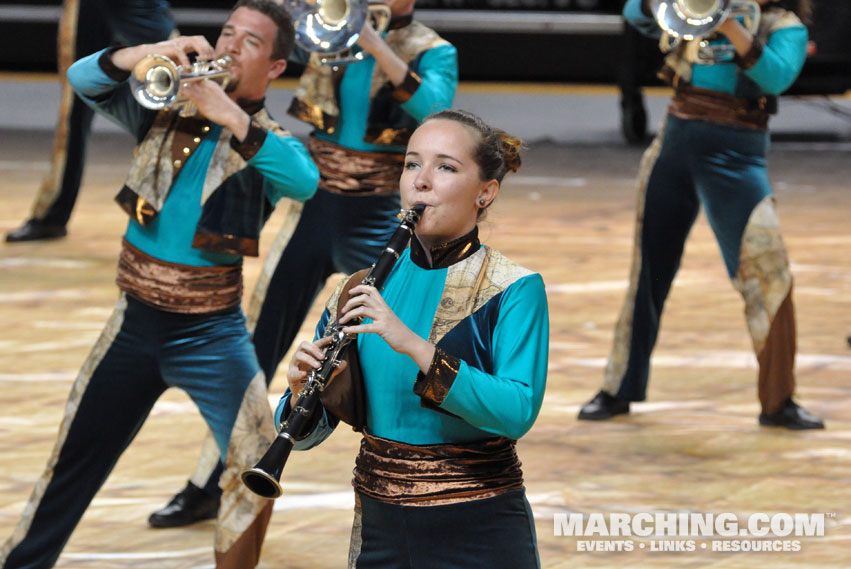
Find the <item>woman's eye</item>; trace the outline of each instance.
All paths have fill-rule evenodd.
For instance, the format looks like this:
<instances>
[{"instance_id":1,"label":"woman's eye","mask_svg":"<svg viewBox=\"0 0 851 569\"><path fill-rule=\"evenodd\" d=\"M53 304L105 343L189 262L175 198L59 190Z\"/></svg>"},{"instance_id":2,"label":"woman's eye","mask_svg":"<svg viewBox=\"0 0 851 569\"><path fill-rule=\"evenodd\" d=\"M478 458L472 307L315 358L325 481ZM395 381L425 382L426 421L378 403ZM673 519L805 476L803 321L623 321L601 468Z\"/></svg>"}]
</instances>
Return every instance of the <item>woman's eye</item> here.
<instances>
[{"instance_id":1,"label":"woman's eye","mask_svg":"<svg viewBox=\"0 0 851 569\"><path fill-rule=\"evenodd\" d=\"M456 172L457 170L455 167L448 164L441 164L440 169L451 172Z\"/></svg>"},{"instance_id":2,"label":"woman's eye","mask_svg":"<svg viewBox=\"0 0 851 569\"><path fill-rule=\"evenodd\" d=\"M404 165L404 169L409 170L416 168L419 165L415 162L406 162Z\"/></svg>"}]
</instances>

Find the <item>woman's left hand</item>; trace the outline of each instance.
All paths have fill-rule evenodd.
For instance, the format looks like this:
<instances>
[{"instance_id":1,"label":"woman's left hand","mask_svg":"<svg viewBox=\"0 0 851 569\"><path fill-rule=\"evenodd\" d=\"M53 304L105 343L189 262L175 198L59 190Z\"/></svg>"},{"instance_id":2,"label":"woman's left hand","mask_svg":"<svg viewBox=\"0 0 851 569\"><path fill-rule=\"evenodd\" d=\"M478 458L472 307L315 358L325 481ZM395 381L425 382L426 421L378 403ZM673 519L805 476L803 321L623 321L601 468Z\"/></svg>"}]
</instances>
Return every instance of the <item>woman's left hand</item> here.
<instances>
[{"instance_id":1,"label":"woman's left hand","mask_svg":"<svg viewBox=\"0 0 851 569\"><path fill-rule=\"evenodd\" d=\"M434 352L434 346L417 335L402 322L385 302L378 290L374 287L361 284L349 290L351 297L341 310L339 321L342 324L352 323L343 327L343 332L348 334L369 333L375 333L385 340L394 351L409 355L424 372L430 365ZM359 323L359 318L367 318L373 321L369 323Z\"/></svg>"}]
</instances>

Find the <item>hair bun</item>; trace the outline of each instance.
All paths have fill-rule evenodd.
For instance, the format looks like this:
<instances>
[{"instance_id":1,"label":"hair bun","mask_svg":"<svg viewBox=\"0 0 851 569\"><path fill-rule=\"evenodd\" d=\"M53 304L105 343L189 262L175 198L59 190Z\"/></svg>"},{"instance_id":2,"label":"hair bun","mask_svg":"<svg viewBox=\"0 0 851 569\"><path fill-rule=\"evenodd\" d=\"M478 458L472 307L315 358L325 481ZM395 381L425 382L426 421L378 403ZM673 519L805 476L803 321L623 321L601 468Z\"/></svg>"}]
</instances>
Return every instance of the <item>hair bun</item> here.
<instances>
[{"instance_id":1,"label":"hair bun","mask_svg":"<svg viewBox=\"0 0 851 569\"><path fill-rule=\"evenodd\" d=\"M471 112L459 109L446 109L432 114L425 118L423 123L433 120L447 120L456 122L470 129L477 137L473 150L473 157L480 170L480 179L485 181L494 179L501 183L507 171L517 172L521 165L520 151L523 146L520 138L515 137L500 129L491 127L483 120Z\"/></svg>"},{"instance_id":2,"label":"hair bun","mask_svg":"<svg viewBox=\"0 0 851 569\"><path fill-rule=\"evenodd\" d=\"M520 152L523 147L522 140L503 131L495 129L498 134L503 155L505 166L508 171L517 172L520 167L522 162Z\"/></svg>"}]
</instances>

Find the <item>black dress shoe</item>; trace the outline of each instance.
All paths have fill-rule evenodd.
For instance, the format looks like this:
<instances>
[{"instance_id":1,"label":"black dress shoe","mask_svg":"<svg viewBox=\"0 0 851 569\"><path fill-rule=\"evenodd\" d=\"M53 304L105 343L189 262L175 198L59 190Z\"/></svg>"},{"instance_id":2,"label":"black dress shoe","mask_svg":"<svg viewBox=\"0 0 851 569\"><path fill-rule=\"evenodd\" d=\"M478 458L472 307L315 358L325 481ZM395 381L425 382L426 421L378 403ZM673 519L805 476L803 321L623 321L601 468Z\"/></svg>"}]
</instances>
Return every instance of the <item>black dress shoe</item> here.
<instances>
[{"instance_id":1,"label":"black dress shoe","mask_svg":"<svg viewBox=\"0 0 851 569\"><path fill-rule=\"evenodd\" d=\"M770 414L762 413L759 416L759 424L764 426L783 427L792 430L823 429L824 425L823 421L795 403L790 397L784 403L779 411Z\"/></svg>"},{"instance_id":2,"label":"black dress shoe","mask_svg":"<svg viewBox=\"0 0 851 569\"><path fill-rule=\"evenodd\" d=\"M580 410L578 417L581 420L604 420L620 414L628 414L630 409L630 402L625 400L619 399L602 390L595 395L593 399L583 406Z\"/></svg>"},{"instance_id":3,"label":"black dress shoe","mask_svg":"<svg viewBox=\"0 0 851 569\"><path fill-rule=\"evenodd\" d=\"M47 224L40 220L36 219L31 219L15 230L7 234L5 238L6 242L21 242L39 240L54 239L64 237L67 233L66 229L64 225L59 225Z\"/></svg>"},{"instance_id":4,"label":"black dress shoe","mask_svg":"<svg viewBox=\"0 0 851 569\"><path fill-rule=\"evenodd\" d=\"M204 520L216 518L221 497L211 495L189 482L183 490L174 496L170 502L163 508L152 513L148 521L150 526L157 528L169 528L185 526Z\"/></svg>"}]
</instances>

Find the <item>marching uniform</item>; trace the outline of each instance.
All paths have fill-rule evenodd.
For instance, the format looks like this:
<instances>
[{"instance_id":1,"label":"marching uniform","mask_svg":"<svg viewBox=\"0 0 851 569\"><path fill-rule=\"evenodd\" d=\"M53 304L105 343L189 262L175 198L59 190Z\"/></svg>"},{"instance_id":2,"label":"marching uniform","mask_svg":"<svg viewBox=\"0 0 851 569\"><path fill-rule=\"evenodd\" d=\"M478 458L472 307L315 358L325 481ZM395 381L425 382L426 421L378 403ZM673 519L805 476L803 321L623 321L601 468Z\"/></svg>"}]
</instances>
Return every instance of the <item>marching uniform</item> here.
<instances>
[{"instance_id":1,"label":"marching uniform","mask_svg":"<svg viewBox=\"0 0 851 569\"><path fill-rule=\"evenodd\" d=\"M793 83L804 64L808 33L796 15L777 6L764 6L750 52L734 60L708 64L695 64L695 42L684 42L666 58L665 72L675 90L667 116L641 161L634 252L628 292L615 332L615 342L606 368L603 391L623 401L645 400L651 354L657 335L664 303L680 263L686 237L702 205L719 244L728 275L745 300L745 316L759 364L758 392L763 413L775 413L794 392L795 319L792 300L792 278L767 172L765 156L769 146L768 117L776 109L777 97ZM661 31L655 20L643 9L641 0L629 0L623 9L627 21L643 33L658 37Z\"/></svg>"},{"instance_id":2,"label":"marching uniform","mask_svg":"<svg viewBox=\"0 0 851 569\"><path fill-rule=\"evenodd\" d=\"M139 141L129 173L116 201L131 216L119 256L117 283L122 292L117 307L73 385L56 445L15 532L0 551L4 569L51 568L79 520L118 459L140 428L157 399L169 386L186 390L206 421L225 460L223 507L217 524L215 548L217 567L254 567L271 512L271 504L258 499L241 484L237 474L261 455L275 433L266 397L266 387L240 308L242 292L242 255L257 255L259 233L275 202L307 199L314 193L319 175L303 145L280 128L265 111L262 100L240 102L252 118L247 137L241 143L225 128L199 116L181 118L176 110L151 111L141 107L131 96L126 73L112 64L109 49L75 62L69 71L69 81L82 99L132 133Z\"/></svg>"},{"instance_id":3,"label":"marching uniform","mask_svg":"<svg viewBox=\"0 0 851 569\"><path fill-rule=\"evenodd\" d=\"M548 310L542 277L511 262L496 251L480 245L476 231L431 251L431 261L416 238L396 263L385 284L381 297L408 328L438 346L429 371L423 375L410 357L394 352L378 334L359 334L356 346L366 392L366 418L363 438L354 473L357 506L350 553L350 567L526 568L539 566L534 525L524 490L521 470L514 443L529 430L537 417L545 390L548 350ZM313 447L329 436L339 420L322 408L317 425L294 448L303 450ZM328 303L317 328L317 338L322 336L326 325L335 318L343 281ZM287 391L276 409L276 422L280 422L291 393Z\"/></svg>"}]
</instances>

